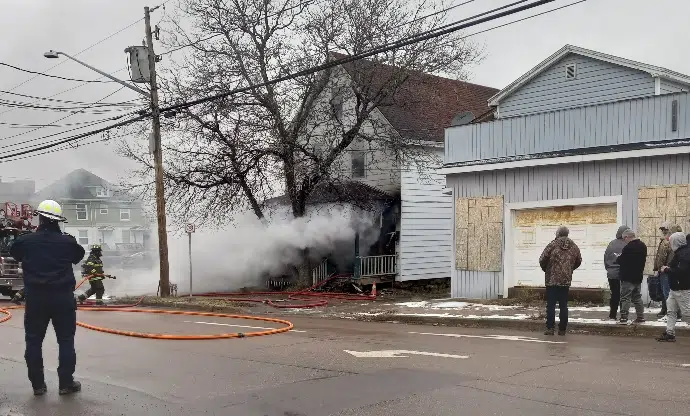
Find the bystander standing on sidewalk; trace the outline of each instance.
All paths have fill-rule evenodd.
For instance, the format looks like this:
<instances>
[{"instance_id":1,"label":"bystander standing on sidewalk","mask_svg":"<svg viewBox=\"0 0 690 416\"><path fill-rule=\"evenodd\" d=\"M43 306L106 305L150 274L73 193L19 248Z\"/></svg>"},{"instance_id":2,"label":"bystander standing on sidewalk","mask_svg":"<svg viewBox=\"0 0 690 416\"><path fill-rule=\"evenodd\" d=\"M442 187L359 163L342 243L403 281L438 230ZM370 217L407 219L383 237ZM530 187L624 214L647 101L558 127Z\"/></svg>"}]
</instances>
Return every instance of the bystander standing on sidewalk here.
<instances>
[{"instance_id":1,"label":"bystander standing on sidewalk","mask_svg":"<svg viewBox=\"0 0 690 416\"><path fill-rule=\"evenodd\" d=\"M671 234L670 229L670 225L667 221L660 225L659 230L661 231L662 235L655 254L653 269L654 272L658 273L663 294L662 308L657 317L661 318L661 317L666 316L667 310L666 300L670 291L667 273L660 271L663 267L668 265L673 253L670 244L668 240Z\"/></svg>"},{"instance_id":2,"label":"bystander standing on sidewalk","mask_svg":"<svg viewBox=\"0 0 690 416\"><path fill-rule=\"evenodd\" d=\"M637 317L633 323L642 323L645 321L644 316L644 307L641 295L641 286L643 279L643 275L647 254L647 246L636 235L634 231L627 229L622 235L626 244L616 262L620 265L620 273L619 277L621 286L621 311L620 324L628 324L628 315L631 303L635 305Z\"/></svg>"},{"instance_id":3,"label":"bystander standing on sidewalk","mask_svg":"<svg viewBox=\"0 0 690 416\"><path fill-rule=\"evenodd\" d=\"M621 225L616 234L616 238L610 242L606 249L604 256L604 264L606 269L609 286L611 293L609 318L613 320L617 320L617 315L620 304L620 283L619 276L620 266L616 261L626 244L622 236L623 232L630 228L626 225Z\"/></svg>"},{"instance_id":4,"label":"bystander standing on sidewalk","mask_svg":"<svg viewBox=\"0 0 690 416\"><path fill-rule=\"evenodd\" d=\"M662 268L662 271L668 274L669 278L670 291L667 303L668 310L667 319L667 330L656 340L664 342L675 342L675 327L677 320L677 310L680 309L685 317L690 316L690 248L687 244L687 240L685 234L681 232L676 232L670 236L669 241L674 254L671 264Z\"/></svg>"},{"instance_id":5,"label":"bystander standing on sidewalk","mask_svg":"<svg viewBox=\"0 0 690 416\"><path fill-rule=\"evenodd\" d=\"M557 301L559 305L559 335L565 335L568 321L568 298L569 288L572 282L572 272L581 265L582 259L578 246L568 237L569 231L567 227L562 226L557 229L556 237L544 250L539 259L539 263L545 274L545 281L547 302L546 313L546 328L545 335L554 335L555 319L555 308Z\"/></svg>"}]
</instances>

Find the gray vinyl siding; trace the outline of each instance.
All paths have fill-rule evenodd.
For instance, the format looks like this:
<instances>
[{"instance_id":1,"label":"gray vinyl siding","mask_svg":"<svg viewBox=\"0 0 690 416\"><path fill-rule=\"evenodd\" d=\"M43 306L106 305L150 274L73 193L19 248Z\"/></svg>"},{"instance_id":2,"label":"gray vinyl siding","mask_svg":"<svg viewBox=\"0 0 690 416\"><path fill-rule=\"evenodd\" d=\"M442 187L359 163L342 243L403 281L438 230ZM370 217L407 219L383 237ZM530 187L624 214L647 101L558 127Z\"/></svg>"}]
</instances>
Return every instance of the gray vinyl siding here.
<instances>
[{"instance_id":1,"label":"gray vinyl siding","mask_svg":"<svg viewBox=\"0 0 690 416\"><path fill-rule=\"evenodd\" d=\"M399 243L399 267L398 280L403 281L442 278L449 278L451 274L452 250L453 208L453 200L451 195L445 195L441 192L445 187L445 178L441 175L435 173L435 169L429 168L421 172L415 166L401 170L401 225ZM440 163L441 154L440 149L438 154Z\"/></svg>"},{"instance_id":2,"label":"gray vinyl siding","mask_svg":"<svg viewBox=\"0 0 690 416\"><path fill-rule=\"evenodd\" d=\"M575 54L569 54L533 79L528 83L501 101L499 105L501 118L506 118L542 112L611 102L654 95L655 91L654 79L648 73ZM570 64L576 64L576 79L566 80L566 66Z\"/></svg>"},{"instance_id":3,"label":"gray vinyl siding","mask_svg":"<svg viewBox=\"0 0 690 416\"><path fill-rule=\"evenodd\" d=\"M537 153L611 145L617 145L683 138L690 138L690 102L688 93L678 93L612 103L530 115L522 117L456 127L446 129L445 163L463 162ZM678 100L678 130L673 133L671 123L672 100Z\"/></svg>"},{"instance_id":4,"label":"gray vinyl siding","mask_svg":"<svg viewBox=\"0 0 690 416\"><path fill-rule=\"evenodd\" d=\"M662 79L660 87L660 94L668 94L682 92L686 92L689 90L687 85L685 85Z\"/></svg>"},{"instance_id":5,"label":"gray vinyl siding","mask_svg":"<svg viewBox=\"0 0 690 416\"><path fill-rule=\"evenodd\" d=\"M104 226L108 225L115 226L135 226L147 224L141 204L131 204L127 202L111 201L78 201L72 200L70 201L60 201L63 209L63 214L70 225L83 227L92 226ZM87 209L87 220L82 220L77 219L77 204L85 204ZM125 221L120 220L120 209L129 209L130 213L130 221ZM108 214L102 214L99 212L102 204L108 207Z\"/></svg>"},{"instance_id":6,"label":"gray vinyl siding","mask_svg":"<svg viewBox=\"0 0 690 416\"><path fill-rule=\"evenodd\" d=\"M623 223L637 229L637 196L639 188L645 186L683 184L690 184L690 158L686 155L673 155L656 157L605 161L504 170L451 175L447 175L447 186L452 188L456 198L469 197L503 195L505 203L623 195ZM453 266L452 286L452 297L471 297L494 298L503 293L503 272L493 273L455 270Z\"/></svg>"}]
</instances>

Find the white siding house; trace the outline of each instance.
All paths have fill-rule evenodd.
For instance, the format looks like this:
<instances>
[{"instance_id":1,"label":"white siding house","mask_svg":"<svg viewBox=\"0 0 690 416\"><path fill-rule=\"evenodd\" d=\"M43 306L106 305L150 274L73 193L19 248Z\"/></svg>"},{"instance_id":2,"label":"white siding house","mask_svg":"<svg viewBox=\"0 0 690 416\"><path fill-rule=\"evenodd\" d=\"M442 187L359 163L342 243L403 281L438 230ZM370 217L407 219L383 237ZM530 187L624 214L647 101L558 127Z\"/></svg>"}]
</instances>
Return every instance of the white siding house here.
<instances>
[{"instance_id":1,"label":"white siding house","mask_svg":"<svg viewBox=\"0 0 690 416\"><path fill-rule=\"evenodd\" d=\"M399 268L398 280L403 281L438 278L451 278L452 246L453 198L450 194L445 193L445 178L433 166L420 171L417 167L408 165L401 171L401 216L399 246ZM440 163L442 159L442 149L438 148L435 152Z\"/></svg>"}]
</instances>

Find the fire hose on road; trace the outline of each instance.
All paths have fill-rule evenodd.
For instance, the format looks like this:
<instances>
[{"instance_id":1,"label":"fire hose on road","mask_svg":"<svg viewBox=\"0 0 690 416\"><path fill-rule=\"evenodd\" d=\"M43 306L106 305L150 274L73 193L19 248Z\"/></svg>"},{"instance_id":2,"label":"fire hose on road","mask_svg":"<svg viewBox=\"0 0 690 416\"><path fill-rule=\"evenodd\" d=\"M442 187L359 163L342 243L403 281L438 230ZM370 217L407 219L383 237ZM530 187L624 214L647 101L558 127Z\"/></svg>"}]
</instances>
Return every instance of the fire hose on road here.
<instances>
[{"instance_id":1,"label":"fire hose on road","mask_svg":"<svg viewBox=\"0 0 690 416\"><path fill-rule=\"evenodd\" d=\"M275 308L285 309L311 308L324 306L328 305L330 299L350 301L375 300L377 296L374 288L369 296L364 294L356 295L345 293L317 292L315 291L330 282L337 279L349 279L350 277L346 275L335 275L301 291L275 292L247 292L243 293L231 292L218 292L195 294L192 296L220 298L227 301L259 303L265 304ZM305 303L293 304L281 304L276 302L283 302L286 300L272 300L263 296L275 296L278 295L287 295L287 300L299 301Z\"/></svg>"},{"instance_id":2,"label":"fire hose on road","mask_svg":"<svg viewBox=\"0 0 690 416\"><path fill-rule=\"evenodd\" d=\"M107 328L88 324L78 321L77 325L84 328L96 331L118 335L142 338L169 340L200 340L223 339L252 337L277 334L289 331L294 328L293 324L286 320L273 318L217 313L148 309L129 309L137 306L143 301L144 297L142 297L136 303L128 305L122 305L102 306L91 303L84 305L78 306L77 310L83 310L105 312L116 312L139 313L194 316L217 317L233 319L241 319L270 322L285 325L284 327L254 332L195 335L162 334L154 333L145 333ZM11 306L13 307L0 308L0 314L5 315L0 319L0 323L6 322L12 318L10 310L24 308L21 306ZM75 288L76 291L90 276L86 276Z\"/></svg>"}]
</instances>

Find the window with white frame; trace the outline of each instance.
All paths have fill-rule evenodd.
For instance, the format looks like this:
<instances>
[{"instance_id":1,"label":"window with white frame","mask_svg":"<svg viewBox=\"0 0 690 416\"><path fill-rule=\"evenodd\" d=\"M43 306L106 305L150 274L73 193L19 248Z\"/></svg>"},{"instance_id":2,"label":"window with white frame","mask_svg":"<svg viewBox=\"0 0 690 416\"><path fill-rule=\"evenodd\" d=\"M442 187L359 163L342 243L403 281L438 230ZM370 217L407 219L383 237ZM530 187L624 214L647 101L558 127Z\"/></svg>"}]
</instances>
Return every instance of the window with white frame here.
<instances>
[{"instance_id":1,"label":"window with white frame","mask_svg":"<svg viewBox=\"0 0 690 416\"><path fill-rule=\"evenodd\" d=\"M122 243L130 243L131 241L131 231L129 230L122 230Z\"/></svg>"},{"instance_id":2,"label":"window with white frame","mask_svg":"<svg viewBox=\"0 0 690 416\"><path fill-rule=\"evenodd\" d=\"M108 190L104 187L99 187L98 189L97 187L96 196L99 197L108 197L109 195L109 194Z\"/></svg>"},{"instance_id":3,"label":"window with white frame","mask_svg":"<svg viewBox=\"0 0 690 416\"><path fill-rule=\"evenodd\" d=\"M76 204L76 219L79 220L88 220L88 212L87 205L85 204Z\"/></svg>"},{"instance_id":4,"label":"window with white frame","mask_svg":"<svg viewBox=\"0 0 690 416\"><path fill-rule=\"evenodd\" d=\"M88 230L78 230L78 240L79 244L84 245L88 245L89 243Z\"/></svg>"},{"instance_id":5,"label":"window with white frame","mask_svg":"<svg viewBox=\"0 0 690 416\"><path fill-rule=\"evenodd\" d=\"M101 204L99 213L102 215L107 215L108 213L108 206L105 204Z\"/></svg>"},{"instance_id":6,"label":"window with white frame","mask_svg":"<svg viewBox=\"0 0 690 416\"><path fill-rule=\"evenodd\" d=\"M120 220L123 221L130 221L130 209L120 209Z\"/></svg>"},{"instance_id":7,"label":"window with white frame","mask_svg":"<svg viewBox=\"0 0 690 416\"><path fill-rule=\"evenodd\" d=\"M352 166L352 178L361 178L365 177L365 151L353 151L351 153L352 163L351 168Z\"/></svg>"}]
</instances>

